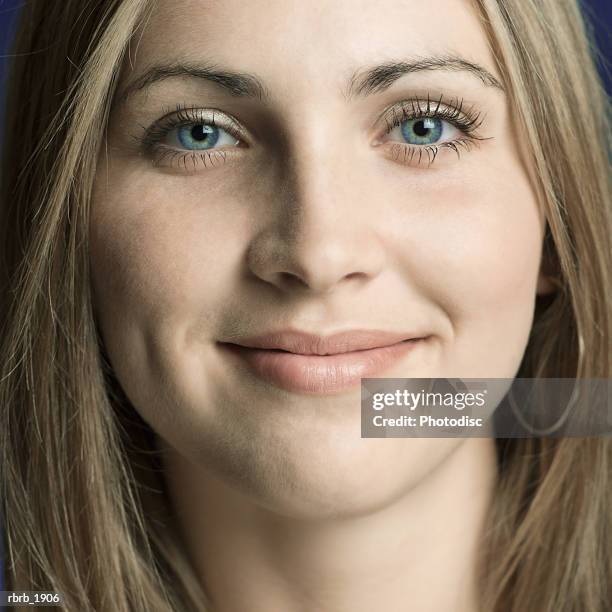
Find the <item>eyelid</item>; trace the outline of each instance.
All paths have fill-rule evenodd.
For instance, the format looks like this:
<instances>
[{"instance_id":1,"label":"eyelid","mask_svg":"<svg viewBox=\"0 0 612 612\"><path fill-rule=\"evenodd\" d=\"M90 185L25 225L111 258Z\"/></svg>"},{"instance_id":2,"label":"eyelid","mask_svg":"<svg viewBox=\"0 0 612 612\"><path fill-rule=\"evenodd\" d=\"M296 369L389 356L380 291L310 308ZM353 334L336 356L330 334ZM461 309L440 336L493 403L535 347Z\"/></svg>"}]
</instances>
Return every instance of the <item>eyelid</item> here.
<instances>
[{"instance_id":1,"label":"eyelid","mask_svg":"<svg viewBox=\"0 0 612 612\"><path fill-rule=\"evenodd\" d=\"M416 118L429 117L439 118L448 122L460 130L468 137L476 140L480 139L478 131L484 120L484 115L473 106L464 109L464 101L457 98L448 102L443 102L443 96L432 100L428 95L427 98L417 97L409 98L392 104L385 108L376 120L374 125L379 126L382 121L386 127L381 134L381 127L377 128L376 133L382 137L404 121Z\"/></svg>"},{"instance_id":2,"label":"eyelid","mask_svg":"<svg viewBox=\"0 0 612 612\"><path fill-rule=\"evenodd\" d=\"M452 151L456 153L458 160L461 156L461 150L469 151L474 147L479 145L479 141L491 140L480 135L479 129L484 120L484 115L473 106L464 109L463 99L443 103L443 95L433 101L428 94L426 98L418 97L403 100L390 105L384 109L375 122L376 127L383 121L386 127L378 127L375 139L371 143L373 147L380 147L386 157L400 164L410 166L420 166L422 162L426 162L429 169L442 151ZM405 121L423 118L435 118L449 125L458 132L457 137L428 144L422 143L406 143L384 139Z\"/></svg>"},{"instance_id":3,"label":"eyelid","mask_svg":"<svg viewBox=\"0 0 612 612\"><path fill-rule=\"evenodd\" d=\"M236 119L227 113L216 108L191 107L179 105L172 111L168 112L146 129L145 133L142 139L142 145L145 153L150 154L172 130L191 124L203 123L216 126L225 130L234 137L242 144L248 141L249 137L246 131Z\"/></svg>"}]
</instances>

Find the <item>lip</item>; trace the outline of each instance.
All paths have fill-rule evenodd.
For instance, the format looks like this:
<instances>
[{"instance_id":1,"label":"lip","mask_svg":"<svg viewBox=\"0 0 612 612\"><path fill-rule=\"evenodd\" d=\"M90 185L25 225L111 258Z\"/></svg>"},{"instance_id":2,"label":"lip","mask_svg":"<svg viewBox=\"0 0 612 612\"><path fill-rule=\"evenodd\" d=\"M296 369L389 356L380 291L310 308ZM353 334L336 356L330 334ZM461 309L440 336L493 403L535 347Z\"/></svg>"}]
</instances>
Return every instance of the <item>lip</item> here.
<instances>
[{"instance_id":1,"label":"lip","mask_svg":"<svg viewBox=\"0 0 612 612\"><path fill-rule=\"evenodd\" d=\"M425 335L369 330L357 330L325 336L320 336L291 330L239 339L230 342L219 342L221 349L232 357L239 360L260 378L287 391L310 394L325 394L342 391L358 386L362 378L381 375L426 339Z\"/></svg>"}]
</instances>

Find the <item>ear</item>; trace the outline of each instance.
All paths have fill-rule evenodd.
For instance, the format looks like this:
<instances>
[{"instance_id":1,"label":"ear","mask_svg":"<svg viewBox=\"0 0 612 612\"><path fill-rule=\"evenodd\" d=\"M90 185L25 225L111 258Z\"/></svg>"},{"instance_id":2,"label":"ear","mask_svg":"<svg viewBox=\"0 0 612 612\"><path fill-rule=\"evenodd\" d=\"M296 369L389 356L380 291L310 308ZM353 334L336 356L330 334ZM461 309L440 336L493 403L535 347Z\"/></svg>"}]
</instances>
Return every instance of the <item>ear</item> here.
<instances>
[{"instance_id":1,"label":"ear","mask_svg":"<svg viewBox=\"0 0 612 612\"><path fill-rule=\"evenodd\" d=\"M561 273L560 266L549 227L547 224L543 245L540 267L537 284L536 292L538 296L548 296L557 292L561 287Z\"/></svg>"}]
</instances>

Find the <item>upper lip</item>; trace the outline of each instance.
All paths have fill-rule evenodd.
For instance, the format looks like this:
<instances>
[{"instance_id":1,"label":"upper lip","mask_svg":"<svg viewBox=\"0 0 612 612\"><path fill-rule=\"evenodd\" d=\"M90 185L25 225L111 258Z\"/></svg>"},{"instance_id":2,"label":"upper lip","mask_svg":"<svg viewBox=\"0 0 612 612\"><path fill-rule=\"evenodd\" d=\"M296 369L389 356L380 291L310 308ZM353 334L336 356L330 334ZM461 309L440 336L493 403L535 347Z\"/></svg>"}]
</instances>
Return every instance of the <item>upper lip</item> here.
<instances>
[{"instance_id":1,"label":"upper lip","mask_svg":"<svg viewBox=\"0 0 612 612\"><path fill-rule=\"evenodd\" d=\"M317 355L329 355L360 350L364 350L393 345L403 341L419 339L423 337L415 334L373 330L360 329L341 332L330 335L324 336L293 330L286 330L236 339L228 342L245 347L264 349L278 349L298 354Z\"/></svg>"}]
</instances>

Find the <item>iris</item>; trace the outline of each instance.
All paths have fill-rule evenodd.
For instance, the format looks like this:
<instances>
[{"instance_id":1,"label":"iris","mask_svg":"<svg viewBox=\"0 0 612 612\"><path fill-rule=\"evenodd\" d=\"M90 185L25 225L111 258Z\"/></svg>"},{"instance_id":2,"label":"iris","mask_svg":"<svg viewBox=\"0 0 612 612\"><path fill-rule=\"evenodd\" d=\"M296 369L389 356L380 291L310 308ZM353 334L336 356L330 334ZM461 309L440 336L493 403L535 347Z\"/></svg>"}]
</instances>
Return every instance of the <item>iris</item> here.
<instances>
[{"instance_id":1,"label":"iris","mask_svg":"<svg viewBox=\"0 0 612 612\"><path fill-rule=\"evenodd\" d=\"M417 145L427 145L436 143L441 137L443 129L443 120L435 118L417 118L404 121L401 125L401 132L407 143Z\"/></svg>"},{"instance_id":2,"label":"iris","mask_svg":"<svg viewBox=\"0 0 612 612\"><path fill-rule=\"evenodd\" d=\"M199 150L212 148L216 144L219 139L220 130L214 126L206 124L192 124L178 128L177 133L178 140L186 149Z\"/></svg>"}]
</instances>

